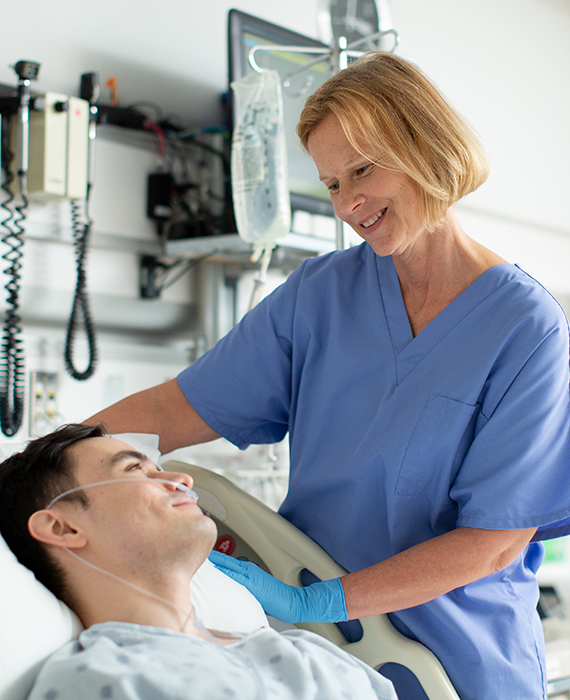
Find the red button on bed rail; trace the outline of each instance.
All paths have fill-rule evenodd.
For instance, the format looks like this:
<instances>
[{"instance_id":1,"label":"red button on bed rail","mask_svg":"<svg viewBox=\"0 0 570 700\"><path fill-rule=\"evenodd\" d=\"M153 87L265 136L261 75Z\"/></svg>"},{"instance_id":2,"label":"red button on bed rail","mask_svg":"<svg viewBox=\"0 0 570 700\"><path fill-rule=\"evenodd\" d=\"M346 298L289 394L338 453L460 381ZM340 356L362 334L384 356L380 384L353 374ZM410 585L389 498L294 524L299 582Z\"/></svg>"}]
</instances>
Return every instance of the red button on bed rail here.
<instances>
[{"instance_id":1,"label":"red button on bed rail","mask_svg":"<svg viewBox=\"0 0 570 700\"><path fill-rule=\"evenodd\" d=\"M233 553L236 547L236 542L234 538L229 535L221 535L218 539L214 548L215 550L223 553L229 555Z\"/></svg>"}]
</instances>

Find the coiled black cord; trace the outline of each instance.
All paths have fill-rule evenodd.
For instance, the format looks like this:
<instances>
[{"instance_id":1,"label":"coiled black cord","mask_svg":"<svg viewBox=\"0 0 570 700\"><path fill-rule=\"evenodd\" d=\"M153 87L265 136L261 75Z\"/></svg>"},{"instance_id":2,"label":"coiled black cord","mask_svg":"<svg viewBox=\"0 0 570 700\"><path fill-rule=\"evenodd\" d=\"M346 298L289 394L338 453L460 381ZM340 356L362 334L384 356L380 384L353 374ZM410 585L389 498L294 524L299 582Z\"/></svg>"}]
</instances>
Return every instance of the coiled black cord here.
<instances>
[{"instance_id":1,"label":"coiled black cord","mask_svg":"<svg viewBox=\"0 0 570 700\"><path fill-rule=\"evenodd\" d=\"M80 381L89 379L95 373L98 355L95 330L90 311L86 287L86 273L85 269L88 246L92 223L88 213L89 189L85 204L84 218L82 218L80 205L79 201L71 201L71 207L72 229L75 246L77 273L77 280L70 318L68 322L64 356L64 361L66 369L73 378ZM88 364L86 369L82 372L76 369L73 358L75 337L82 324L86 336L88 348Z\"/></svg>"},{"instance_id":2,"label":"coiled black cord","mask_svg":"<svg viewBox=\"0 0 570 700\"><path fill-rule=\"evenodd\" d=\"M24 241L24 229L22 225L26 218L25 211L28 205L27 198L22 194L21 203L12 207L15 198L11 188L14 178L10 167L15 155L10 151L8 129L2 134L3 143L2 154L2 170L5 175L1 188L7 197L0 206L7 213L7 217L0 224L3 228L2 241L9 249L1 257L10 264L3 270L8 278L5 288L7 292L7 307L3 323L3 334L0 352L0 425L3 433L9 437L14 436L21 426L23 417L25 386L25 371L24 350L21 336L21 319L19 313L19 283Z\"/></svg>"}]
</instances>

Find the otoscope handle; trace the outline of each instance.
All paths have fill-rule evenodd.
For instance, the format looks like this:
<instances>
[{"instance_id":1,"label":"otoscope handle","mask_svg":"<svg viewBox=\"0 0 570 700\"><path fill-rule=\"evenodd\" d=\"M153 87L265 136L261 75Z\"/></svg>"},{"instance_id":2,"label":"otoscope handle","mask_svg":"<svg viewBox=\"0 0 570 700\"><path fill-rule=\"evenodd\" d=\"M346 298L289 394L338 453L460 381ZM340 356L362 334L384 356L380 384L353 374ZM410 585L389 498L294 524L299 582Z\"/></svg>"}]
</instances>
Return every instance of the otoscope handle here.
<instances>
[{"instance_id":1,"label":"otoscope handle","mask_svg":"<svg viewBox=\"0 0 570 700\"><path fill-rule=\"evenodd\" d=\"M29 161L29 124L30 102L30 89L31 81L38 79L41 63L23 60L17 62L13 67L19 78L18 87L18 97L19 101L18 114L18 122L19 126L18 135L17 172L21 182L22 196L27 197L27 176Z\"/></svg>"}]
</instances>

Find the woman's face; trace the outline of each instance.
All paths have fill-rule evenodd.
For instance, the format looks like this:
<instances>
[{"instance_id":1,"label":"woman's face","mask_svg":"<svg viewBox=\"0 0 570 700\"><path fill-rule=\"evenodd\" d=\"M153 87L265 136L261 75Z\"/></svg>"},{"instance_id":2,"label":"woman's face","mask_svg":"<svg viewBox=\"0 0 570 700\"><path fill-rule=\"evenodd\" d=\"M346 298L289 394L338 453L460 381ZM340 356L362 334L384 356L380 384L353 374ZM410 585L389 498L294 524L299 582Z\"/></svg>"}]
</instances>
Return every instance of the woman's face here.
<instances>
[{"instance_id":1,"label":"woman's face","mask_svg":"<svg viewBox=\"0 0 570 700\"><path fill-rule=\"evenodd\" d=\"M337 117L331 113L313 130L308 139L308 150L316 165L321 181L327 186L337 216L352 227L373 249L380 256L398 256L411 253L414 244L427 233L420 216L420 201L418 187L412 179L403 173L391 171L375 165L358 153L349 142Z\"/></svg>"}]
</instances>

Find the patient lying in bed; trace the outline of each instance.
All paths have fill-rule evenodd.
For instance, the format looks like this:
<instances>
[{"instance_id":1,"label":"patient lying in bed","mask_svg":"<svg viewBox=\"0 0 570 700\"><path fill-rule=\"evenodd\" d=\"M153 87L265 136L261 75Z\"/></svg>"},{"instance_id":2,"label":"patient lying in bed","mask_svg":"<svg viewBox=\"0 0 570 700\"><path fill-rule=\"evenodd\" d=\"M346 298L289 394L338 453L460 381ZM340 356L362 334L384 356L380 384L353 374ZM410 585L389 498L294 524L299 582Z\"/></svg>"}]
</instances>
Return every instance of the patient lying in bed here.
<instances>
[{"instance_id":1,"label":"patient lying in bed","mask_svg":"<svg viewBox=\"0 0 570 700\"><path fill-rule=\"evenodd\" d=\"M98 428L71 425L29 444L25 451L0 464L0 532L21 562L33 570L37 578L76 612L86 629L78 638L52 656L41 671L31 695L32 700L76 698L258 698L378 698L390 700L397 698L390 683L370 668L319 637L301 629L279 633L265 626L247 635L228 635L205 628L195 616L189 583L208 556L216 537L216 526L194 502L191 478L185 474L161 472L151 461L122 442L104 436Z\"/></svg>"}]
</instances>

